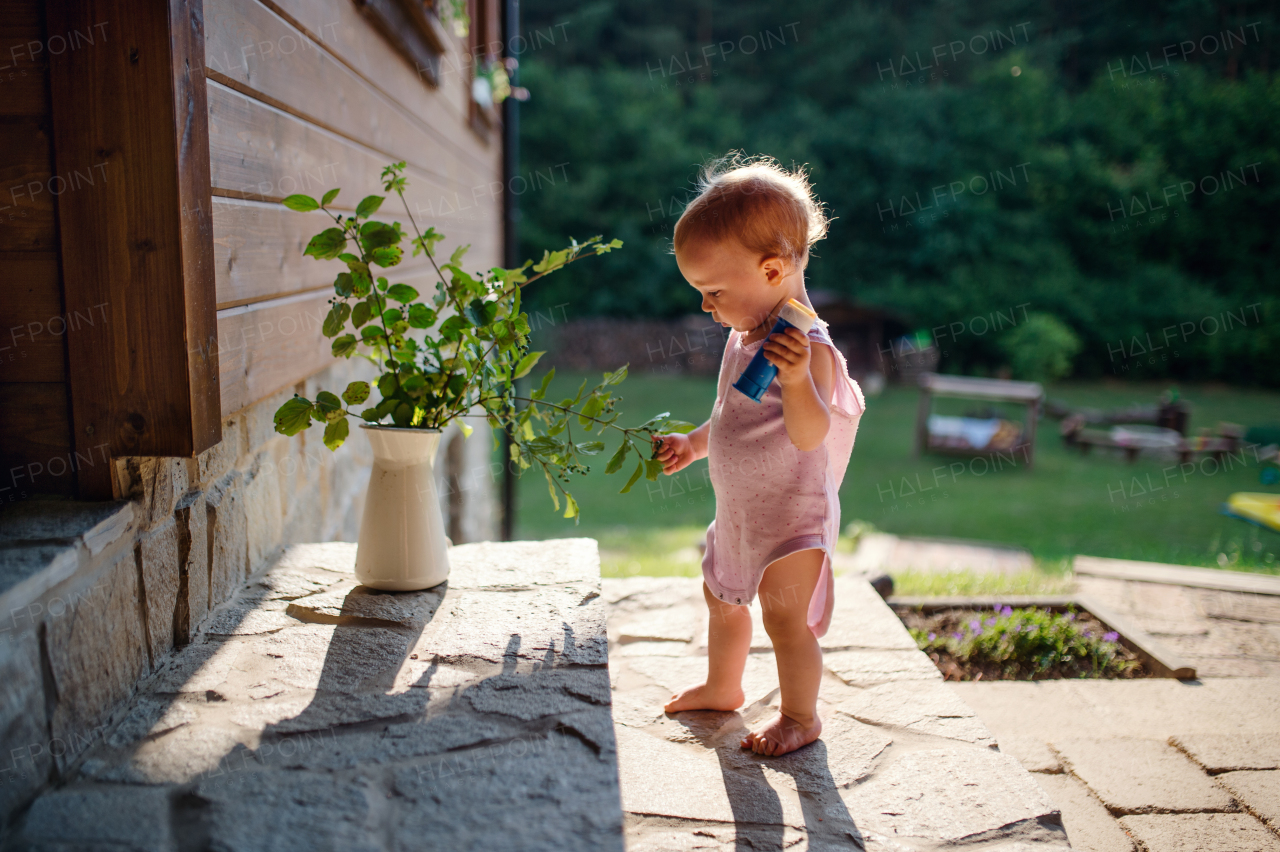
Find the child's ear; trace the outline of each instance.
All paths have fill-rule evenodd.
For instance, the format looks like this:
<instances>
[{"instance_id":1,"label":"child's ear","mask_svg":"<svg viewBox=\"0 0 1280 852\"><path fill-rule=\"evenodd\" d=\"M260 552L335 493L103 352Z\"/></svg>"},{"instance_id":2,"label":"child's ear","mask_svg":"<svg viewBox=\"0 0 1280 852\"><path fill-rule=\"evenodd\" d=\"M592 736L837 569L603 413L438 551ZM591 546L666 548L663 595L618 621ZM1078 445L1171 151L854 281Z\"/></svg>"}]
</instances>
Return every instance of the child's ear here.
<instances>
[{"instance_id":1,"label":"child's ear","mask_svg":"<svg viewBox=\"0 0 1280 852\"><path fill-rule=\"evenodd\" d=\"M760 262L760 269L764 273L766 281L769 285L778 285L784 280L789 273L788 265L784 259L778 256L764 256Z\"/></svg>"}]
</instances>

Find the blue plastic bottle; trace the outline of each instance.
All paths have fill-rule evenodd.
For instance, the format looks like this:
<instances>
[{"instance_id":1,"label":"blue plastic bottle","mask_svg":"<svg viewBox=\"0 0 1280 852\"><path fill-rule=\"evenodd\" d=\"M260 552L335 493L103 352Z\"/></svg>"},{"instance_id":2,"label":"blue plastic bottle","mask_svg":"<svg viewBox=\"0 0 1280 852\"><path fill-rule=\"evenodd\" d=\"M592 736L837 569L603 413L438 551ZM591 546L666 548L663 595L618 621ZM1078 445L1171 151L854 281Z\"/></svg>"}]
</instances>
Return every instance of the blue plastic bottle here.
<instances>
[{"instance_id":1,"label":"blue plastic bottle","mask_svg":"<svg viewBox=\"0 0 1280 852\"><path fill-rule=\"evenodd\" d=\"M753 357L733 386L757 403L761 401L768 388L777 375L779 369L766 359L763 344ZM794 299L789 299L780 312L770 335L783 332L790 327L795 327L807 334L817 316L811 309Z\"/></svg>"}]
</instances>

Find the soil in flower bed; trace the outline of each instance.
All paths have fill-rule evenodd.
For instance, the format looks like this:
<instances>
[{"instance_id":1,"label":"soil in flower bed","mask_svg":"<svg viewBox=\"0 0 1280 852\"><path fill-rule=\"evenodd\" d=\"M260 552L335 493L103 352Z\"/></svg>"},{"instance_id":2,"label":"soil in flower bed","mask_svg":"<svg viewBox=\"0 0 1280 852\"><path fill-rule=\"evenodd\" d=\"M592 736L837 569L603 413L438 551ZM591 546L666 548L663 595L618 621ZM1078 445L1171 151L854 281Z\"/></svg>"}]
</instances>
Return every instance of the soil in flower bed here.
<instances>
[{"instance_id":1,"label":"soil in flower bed","mask_svg":"<svg viewBox=\"0 0 1280 852\"><path fill-rule=\"evenodd\" d=\"M1014 609L1007 607L991 609L958 608L929 612L910 610L898 613L919 646L932 659L947 680L1032 680L1077 678L1134 678L1154 676L1135 653L1118 643L1119 636L1086 611L1059 613L1037 608Z\"/></svg>"}]
</instances>

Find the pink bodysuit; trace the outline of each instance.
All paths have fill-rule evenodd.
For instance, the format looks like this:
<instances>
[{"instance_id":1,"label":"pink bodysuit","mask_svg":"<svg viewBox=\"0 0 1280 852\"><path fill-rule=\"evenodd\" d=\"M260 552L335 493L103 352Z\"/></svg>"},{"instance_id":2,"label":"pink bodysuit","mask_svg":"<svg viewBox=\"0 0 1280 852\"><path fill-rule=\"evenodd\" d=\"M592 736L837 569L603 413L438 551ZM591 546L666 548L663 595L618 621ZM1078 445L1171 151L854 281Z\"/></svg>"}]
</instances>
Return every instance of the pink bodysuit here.
<instances>
[{"instance_id":1,"label":"pink bodysuit","mask_svg":"<svg viewBox=\"0 0 1280 852\"><path fill-rule=\"evenodd\" d=\"M858 384L849 376L845 357L831 341L825 321L818 319L807 334L811 342L829 345L836 358L830 427L823 444L811 451L800 451L790 440L784 423L780 383L775 378L758 404L732 386L765 339L743 345L741 331L730 333L722 359L716 400L710 419L708 451L709 472L716 499L716 516L707 529L702 569L705 583L725 603L750 605L766 569L773 561L798 551L814 548L824 549L822 574L808 608L808 625L817 637L827 633L834 601L831 561L839 530L840 510L838 491L846 469L865 402Z\"/></svg>"}]
</instances>

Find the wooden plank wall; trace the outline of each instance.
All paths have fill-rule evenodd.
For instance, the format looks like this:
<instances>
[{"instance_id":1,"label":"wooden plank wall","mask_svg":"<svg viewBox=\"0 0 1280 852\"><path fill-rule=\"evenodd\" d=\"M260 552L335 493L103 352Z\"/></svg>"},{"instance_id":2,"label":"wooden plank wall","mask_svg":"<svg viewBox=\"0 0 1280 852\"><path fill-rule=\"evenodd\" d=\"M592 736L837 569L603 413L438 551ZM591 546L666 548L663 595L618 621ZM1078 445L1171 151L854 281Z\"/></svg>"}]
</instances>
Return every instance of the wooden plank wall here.
<instances>
[{"instance_id":1,"label":"wooden plank wall","mask_svg":"<svg viewBox=\"0 0 1280 852\"><path fill-rule=\"evenodd\" d=\"M407 161L409 207L422 228L433 225L448 236L444 249L469 242L468 267L478 270L501 264L501 137L486 142L469 127L469 72L462 40L453 39L436 88L384 39L349 0L205 0L205 29L218 321L218 347L223 417L331 366L330 341L319 332L340 264L301 256L307 240L329 222L321 212L302 214L286 210L279 201L296 191L318 196L331 187L342 188L336 206L350 212L364 195L381 194L380 171L389 162ZM388 277L425 289L433 285L421 258L408 260ZM393 197L382 212L409 227L403 210Z\"/></svg>"},{"instance_id":2,"label":"wooden plank wall","mask_svg":"<svg viewBox=\"0 0 1280 852\"><path fill-rule=\"evenodd\" d=\"M39 494L75 495L75 459L71 441L66 359L67 320L63 308L56 239L55 197L50 187L54 172L48 85L48 53L42 2L35 0L1 0L0 7L0 319L0 505Z\"/></svg>"}]
</instances>

